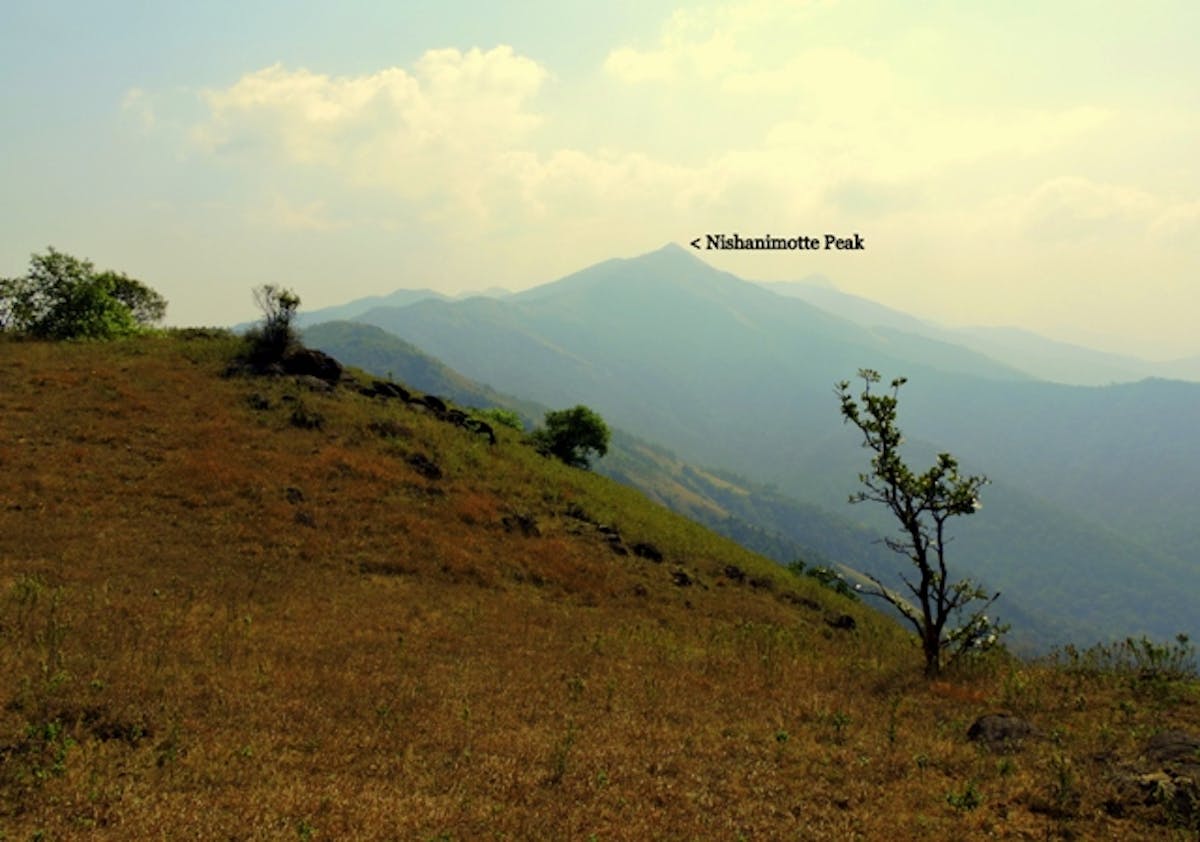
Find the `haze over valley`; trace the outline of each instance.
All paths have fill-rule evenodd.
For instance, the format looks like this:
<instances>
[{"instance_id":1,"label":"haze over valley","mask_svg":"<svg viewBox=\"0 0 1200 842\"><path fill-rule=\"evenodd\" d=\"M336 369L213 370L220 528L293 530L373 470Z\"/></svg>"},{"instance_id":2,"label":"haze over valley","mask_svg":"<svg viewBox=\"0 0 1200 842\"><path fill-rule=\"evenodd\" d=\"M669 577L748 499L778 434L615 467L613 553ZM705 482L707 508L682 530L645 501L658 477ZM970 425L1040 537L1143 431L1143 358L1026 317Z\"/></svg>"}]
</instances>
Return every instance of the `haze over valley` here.
<instances>
[{"instance_id":1,"label":"haze over valley","mask_svg":"<svg viewBox=\"0 0 1200 842\"><path fill-rule=\"evenodd\" d=\"M918 333L895 328L902 315L853 301L865 314L852 321L844 297L827 311L793 294L781 295L713 268L680 246L669 245L640 257L605 261L549 284L502 298L477 297L456 301L413 293L402 307L362 301L352 321L400 336L475 381L546 406L592 405L619 428L663 447L692 465L733 472L764 494L784 494L793 516L781 518L766 501L739 513L739 520L791 541L790 548L820 546L810 519L795 515L805 505L825 513L822 529L885 532L891 526L876 513L844 505L867 456L838 418L832 385L866 367L910 379L901 392L900 420L913 462L928 463L935 452L949 450L970 470L990 476L982 511L959 526L954 552L960 564L1009 597L1005 603L1028 618L1022 637L1033 646L1147 632L1162 637L1193 630L1192 600L1200 593L1200 568L1193 550L1200 536L1194 510L1200 449L1191 432L1200 416L1200 384L1154 378L1102 387L1053 383L1008 363L953 341L954 334L926 326ZM839 540L832 551L836 561L887 576L899 566L889 555ZM335 337L317 327L309 330L318 345L346 356L349 324ZM381 374L388 369L386 353L370 360L349 356ZM1044 353L1045 343L1033 340L1027 359ZM655 482L644 474L638 486L651 489ZM383 350L378 335L367 344Z\"/></svg>"},{"instance_id":2,"label":"haze over valley","mask_svg":"<svg viewBox=\"0 0 1200 842\"><path fill-rule=\"evenodd\" d=\"M875 0L681 0L377 2L3 0L0 8L0 838L464 840L1195 839L1200 826L1200 281L1200 3L900 3Z\"/></svg>"}]
</instances>

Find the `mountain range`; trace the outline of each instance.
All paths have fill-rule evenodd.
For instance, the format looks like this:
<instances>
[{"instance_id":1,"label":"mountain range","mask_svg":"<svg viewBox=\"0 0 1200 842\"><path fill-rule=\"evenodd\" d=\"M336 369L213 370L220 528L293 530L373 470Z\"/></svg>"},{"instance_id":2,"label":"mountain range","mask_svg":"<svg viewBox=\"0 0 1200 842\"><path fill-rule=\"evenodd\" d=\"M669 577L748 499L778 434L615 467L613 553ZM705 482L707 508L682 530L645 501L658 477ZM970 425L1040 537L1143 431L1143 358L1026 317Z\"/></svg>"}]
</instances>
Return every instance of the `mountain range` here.
<instances>
[{"instance_id":1,"label":"mountain range","mask_svg":"<svg viewBox=\"0 0 1200 842\"><path fill-rule=\"evenodd\" d=\"M884 333L895 331L920 335L968 348L1041 379L1073 385L1106 385L1154 377L1200 381L1200 355L1161 362L1154 362L1130 356L1101 351L1045 337L1021 328L1000 326L982 326L951 328L887 307L871 300L837 290L826 278L819 277L799 282L761 282L760 286L778 294L798 298L831 313Z\"/></svg>"},{"instance_id":2,"label":"mountain range","mask_svg":"<svg viewBox=\"0 0 1200 842\"><path fill-rule=\"evenodd\" d=\"M958 455L967 470L991 476L982 511L958 527L954 554L964 568L1009 595L1038 622L1043 641L1078 636L1190 631L1200 576L1193 547L1199 535L1194 503L1200 450L1190 432L1200 416L1200 385L1156 379L1107 387L1067 386L1038 379L1023 369L942 337L903 330L894 323L872 328L791 295L785 296L714 269L676 246L631 259L607 261L552 283L502 299L443 300L427 297L400 305L369 307L354 319L401 337L471 379L548 407L587 403L624 432L667 447L680 461L748 477L747 484L774 489L791 502L827 511L875 535L892 527L878 511L844 505L868 457L839 419L832 386L865 366L908 379L900 394L900 422L910 441L906 455L918 466L943 449ZM873 570L904 563L864 548L848 558L841 543L836 560ZM811 547L822 542L761 514L744 522Z\"/></svg>"}]
</instances>

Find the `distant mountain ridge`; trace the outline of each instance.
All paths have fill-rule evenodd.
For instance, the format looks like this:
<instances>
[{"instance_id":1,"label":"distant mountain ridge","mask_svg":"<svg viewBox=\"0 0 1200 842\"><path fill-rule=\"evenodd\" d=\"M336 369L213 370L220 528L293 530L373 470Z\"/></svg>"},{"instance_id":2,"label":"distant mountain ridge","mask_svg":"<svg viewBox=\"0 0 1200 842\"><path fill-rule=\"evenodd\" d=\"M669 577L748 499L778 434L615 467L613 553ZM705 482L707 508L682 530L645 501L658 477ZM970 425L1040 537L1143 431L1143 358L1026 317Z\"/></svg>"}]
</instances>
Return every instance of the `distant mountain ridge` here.
<instances>
[{"instance_id":1,"label":"distant mountain ridge","mask_svg":"<svg viewBox=\"0 0 1200 842\"><path fill-rule=\"evenodd\" d=\"M320 323L347 320L360 316L370 310L378 307L405 306L427 299L440 300L450 300L449 296L429 289L419 289L415 290L399 289L387 295L362 297L344 304L310 311L302 311L298 314L295 322L298 327L305 327Z\"/></svg>"},{"instance_id":2,"label":"distant mountain ridge","mask_svg":"<svg viewBox=\"0 0 1200 842\"><path fill-rule=\"evenodd\" d=\"M863 326L901 331L967 347L1037 378L1072 385L1105 385L1156 377L1200 381L1200 356L1158 363L1134 357L1101 351L1045 337L1021 328L983 326L948 328L861 297L839 291L827 282L800 281L796 282L760 282L759 286L781 295L798 298Z\"/></svg>"},{"instance_id":3,"label":"distant mountain ridge","mask_svg":"<svg viewBox=\"0 0 1200 842\"><path fill-rule=\"evenodd\" d=\"M731 473L686 464L668 450L615 430L609 456L597 464L598 471L639 489L649 497L783 563L801 557L810 563L845 564L891 581L904 564L879 541L892 525L867 510L842 508L841 514L795 499ZM978 516L960 530L960 545L970 550L975 543L984 556L1006 545L1021 562L1011 566L1005 579L1010 582L1037 581L1043 571L1041 555L1047 547L1069 547L1076 557L1089 560L1093 577L1106 582L1137 570L1146 591L1171 594L1179 573L1176 562L1059 509L1046 517L1047 504L1003 483L986 490L988 515L997 506L1014 510L1023 527L1013 531L1011 521ZM306 331L305 340L351 364L399 379L469 406L508 406L534 422L546 407L527 401L520 401L473 382L395 336L368 324L343 322L315 326ZM1123 588L1107 588L1089 597L1090 587L1077 588L1061 577L1052 587L1006 587L1006 597L997 608L1018 624L1012 641L1023 648L1043 649L1050 643L1102 638L1113 622L1139 631L1137 613L1122 603ZM1161 620L1178 628L1187 622L1190 610L1185 596L1173 593L1157 607ZM832 462L819 471L843 480L862 468L860 453L853 460ZM819 452L839 451L817 442ZM854 517L864 516L868 522L855 523ZM960 575L968 569L958 563Z\"/></svg>"},{"instance_id":4,"label":"distant mountain ridge","mask_svg":"<svg viewBox=\"0 0 1200 842\"><path fill-rule=\"evenodd\" d=\"M1060 595L1072 590L1063 627L1112 619L1113 634L1192 631L1194 600L1200 596L1195 507L1200 450L1190 430L1200 415L1200 387L1183 382L1147 381L1114 388L1067 387L1037 380L961 345L896 329L866 327L714 269L673 245L637 258L610 260L505 300L423 301L403 307L375 308L357 318L408 340L470 378L551 407L586 402L617 427L668 447L687 462L718 467L779 488L790 497L887 528L872 512L843 503L866 459L855 437L840 425L831 386L865 366L910 379L902 394L900 418L915 465L942 448L958 455L967 469L992 475L983 511L962 525L958 560L997 588Z\"/></svg>"}]
</instances>

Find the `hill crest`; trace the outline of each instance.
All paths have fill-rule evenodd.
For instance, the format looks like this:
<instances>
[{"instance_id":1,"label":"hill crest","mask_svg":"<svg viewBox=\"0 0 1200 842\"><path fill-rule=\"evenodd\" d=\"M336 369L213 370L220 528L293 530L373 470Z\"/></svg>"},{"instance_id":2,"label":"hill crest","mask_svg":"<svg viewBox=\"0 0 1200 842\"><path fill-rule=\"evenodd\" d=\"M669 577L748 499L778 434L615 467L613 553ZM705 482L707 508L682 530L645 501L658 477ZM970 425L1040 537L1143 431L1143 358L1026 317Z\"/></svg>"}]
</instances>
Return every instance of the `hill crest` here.
<instances>
[{"instance_id":1,"label":"hill crest","mask_svg":"<svg viewBox=\"0 0 1200 842\"><path fill-rule=\"evenodd\" d=\"M1161 684L1164 693L1118 708L1126 679L1063 674L1020 663L990 662L938 686L920 680L917 654L895 625L808 582L784 580L773 566L593 474L547 462L503 432L497 447L413 404L361 394L349 381L331 390L303 378L220 377L237 342L174 337L97 345L0 342L0 393L6 397L0 453L0 575L6 612L0 616L0 823L7 834L67 837L96 832L143 839L177 826L207 838L252 835L373 839L511 837L830 837L848 829L866 837L967 838L985 833L1035 834L1047 824L1045 793L1056 780L1054 757L1074 772L1061 820L1086 836L1161 839L1167 808L1130 802L1122 818L1103 811L1115 795L1102 775L1098 724L1115 711L1125 725L1107 733L1107 757L1134 764L1150 728L1195 726L1191 685ZM1003 770L965 737L970 721L999 705L1060 736L1031 743Z\"/></svg>"}]
</instances>

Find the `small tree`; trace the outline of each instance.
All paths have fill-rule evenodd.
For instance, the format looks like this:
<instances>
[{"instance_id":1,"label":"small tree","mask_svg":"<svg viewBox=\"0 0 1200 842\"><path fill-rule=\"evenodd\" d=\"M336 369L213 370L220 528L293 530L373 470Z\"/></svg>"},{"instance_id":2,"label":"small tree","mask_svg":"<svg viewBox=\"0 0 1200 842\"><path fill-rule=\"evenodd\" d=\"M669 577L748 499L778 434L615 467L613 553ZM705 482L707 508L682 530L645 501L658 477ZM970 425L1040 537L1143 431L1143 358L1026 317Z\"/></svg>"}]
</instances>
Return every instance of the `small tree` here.
<instances>
[{"instance_id":1,"label":"small tree","mask_svg":"<svg viewBox=\"0 0 1200 842\"><path fill-rule=\"evenodd\" d=\"M135 333L162 319L166 309L166 300L151 288L123 274L109 271L97 273L92 263L55 250L52 246L45 255L33 255L26 276L0 280L0 329L12 330L43 339L108 338Z\"/></svg>"},{"instance_id":2,"label":"small tree","mask_svg":"<svg viewBox=\"0 0 1200 842\"><path fill-rule=\"evenodd\" d=\"M254 299L264 315L262 323L249 331L246 336L249 343L249 360L254 365L265 366L282 361L286 355L298 342L293 325L294 319L300 304L300 297L290 290L269 284L258 287L253 290Z\"/></svg>"},{"instance_id":3,"label":"small tree","mask_svg":"<svg viewBox=\"0 0 1200 842\"><path fill-rule=\"evenodd\" d=\"M964 651L990 646L1006 628L989 623L985 611L1000 595L989 594L968 579L950 583L946 561L946 523L951 517L971 514L980 508L978 492L989 481L984 476L960 476L957 461L948 453L939 454L934 465L921 475L914 474L899 457L902 436L896 425L898 393L906 378L892 380L890 394L876 394L870 388L881 380L877 371L863 369L858 372L865 385L858 402L850 395L848 381L837 384L843 420L853 423L863 434L863 446L874 452L870 472L858 475L866 490L851 495L850 503L869 501L883 503L899 523L902 538L884 538L887 547L907 558L917 570L917 582L901 573L901 579L916 601L915 606L871 576L875 589L864 592L883 599L896 608L916 630L922 645L927 676L934 676ZM966 621L948 629L951 619L958 623L965 614Z\"/></svg>"},{"instance_id":4,"label":"small tree","mask_svg":"<svg viewBox=\"0 0 1200 842\"><path fill-rule=\"evenodd\" d=\"M545 426L531 434L531 441L542 455L554 456L568 465L586 469L590 467L590 454L594 453L601 457L606 454L610 435L608 427L599 415L582 404L570 409L546 412L545 417Z\"/></svg>"},{"instance_id":5,"label":"small tree","mask_svg":"<svg viewBox=\"0 0 1200 842\"><path fill-rule=\"evenodd\" d=\"M123 273L107 271L96 276L97 281L102 282L107 287L109 295L126 306L137 323L141 325L150 325L161 321L165 316L167 304L166 300L154 290Z\"/></svg>"}]
</instances>

